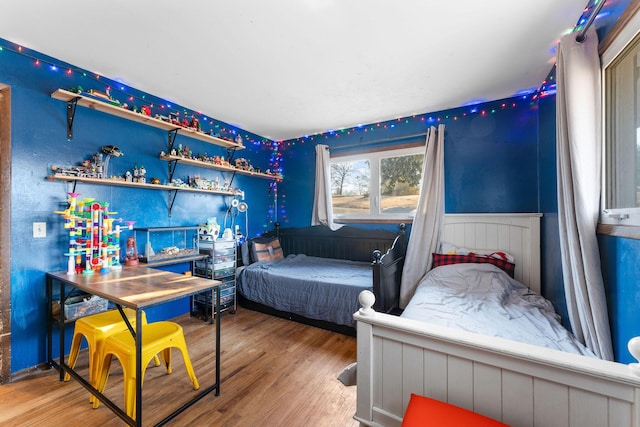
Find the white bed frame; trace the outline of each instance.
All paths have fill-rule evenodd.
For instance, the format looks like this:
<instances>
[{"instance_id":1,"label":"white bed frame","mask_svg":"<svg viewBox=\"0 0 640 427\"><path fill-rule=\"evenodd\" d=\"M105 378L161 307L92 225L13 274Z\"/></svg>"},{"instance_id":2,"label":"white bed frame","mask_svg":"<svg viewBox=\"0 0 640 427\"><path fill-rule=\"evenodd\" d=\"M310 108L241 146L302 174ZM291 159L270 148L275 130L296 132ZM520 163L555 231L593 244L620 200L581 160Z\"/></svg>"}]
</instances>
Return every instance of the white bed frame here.
<instances>
[{"instance_id":1,"label":"white bed frame","mask_svg":"<svg viewBox=\"0 0 640 427\"><path fill-rule=\"evenodd\" d=\"M629 366L502 339L447 328L376 312L371 309L373 294L366 291L361 295L362 308L353 316L357 321L357 409L354 418L363 426L400 426L411 393L416 393L469 409L517 427L523 426L640 427L640 376L633 373ZM516 257L516 277L536 291L540 288L539 214L446 215L442 240L461 246L478 249L503 249Z\"/></svg>"}]
</instances>

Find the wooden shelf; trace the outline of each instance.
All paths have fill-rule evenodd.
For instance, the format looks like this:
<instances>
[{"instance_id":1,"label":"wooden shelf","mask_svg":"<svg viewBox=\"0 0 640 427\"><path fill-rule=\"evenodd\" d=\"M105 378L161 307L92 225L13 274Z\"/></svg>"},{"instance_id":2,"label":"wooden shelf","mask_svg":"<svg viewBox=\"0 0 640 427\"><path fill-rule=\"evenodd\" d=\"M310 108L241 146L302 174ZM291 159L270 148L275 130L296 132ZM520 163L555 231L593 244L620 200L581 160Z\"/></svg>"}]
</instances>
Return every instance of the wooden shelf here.
<instances>
[{"instance_id":1,"label":"wooden shelf","mask_svg":"<svg viewBox=\"0 0 640 427\"><path fill-rule=\"evenodd\" d=\"M241 149L246 148L241 144L212 136L192 129L181 127L165 121L129 110L106 102L62 89L58 89L51 94L52 98L67 102L71 102L76 99L78 105L112 115L161 129L169 132L177 130L178 133L188 137L226 148Z\"/></svg>"},{"instance_id":2,"label":"wooden shelf","mask_svg":"<svg viewBox=\"0 0 640 427\"><path fill-rule=\"evenodd\" d=\"M181 156L169 155L159 155L159 159L170 162L174 161L178 163L197 167L206 168L228 172L241 174L259 178L267 179L271 180L282 181L282 176L273 175L252 171L248 171L229 166L215 164L198 160L186 158Z\"/></svg>"},{"instance_id":3,"label":"wooden shelf","mask_svg":"<svg viewBox=\"0 0 640 427\"><path fill-rule=\"evenodd\" d=\"M53 181L82 182L90 184L129 187L143 189L171 191L182 191L234 196L234 191L212 190L207 190L188 187L180 187L162 184L138 183L112 179L93 178L61 175L46 176L46 180Z\"/></svg>"}]
</instances>

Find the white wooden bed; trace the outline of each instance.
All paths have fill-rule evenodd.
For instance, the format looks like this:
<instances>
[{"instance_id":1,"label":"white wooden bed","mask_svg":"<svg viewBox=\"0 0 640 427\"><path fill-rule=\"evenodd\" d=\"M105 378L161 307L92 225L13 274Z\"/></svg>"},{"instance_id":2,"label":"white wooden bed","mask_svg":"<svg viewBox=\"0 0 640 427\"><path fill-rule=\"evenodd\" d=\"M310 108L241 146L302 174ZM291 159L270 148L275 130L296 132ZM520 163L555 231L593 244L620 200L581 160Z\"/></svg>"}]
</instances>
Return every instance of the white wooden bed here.
<instances>
[{"instance_id":1,"label":"white wooden bed","mask_svg":"<svg viewBox=\"0 0 640 427\"><path fill-rule=\"evenodd\" d=\"M359 296L362 307L354 316L357 321L357 409L354 417L363 426L400 426L411 393L420 394L472 410L514 426L640 427L640 376L633 373L629 366L503 339L448 328L376 312L372 308L374 295L365 291ZM540 214L500 214L496 215L446 215L442 241L469 248L507 250L516 258L516 278L536 291L540 288Z\"/></svg>"}]
</instances>

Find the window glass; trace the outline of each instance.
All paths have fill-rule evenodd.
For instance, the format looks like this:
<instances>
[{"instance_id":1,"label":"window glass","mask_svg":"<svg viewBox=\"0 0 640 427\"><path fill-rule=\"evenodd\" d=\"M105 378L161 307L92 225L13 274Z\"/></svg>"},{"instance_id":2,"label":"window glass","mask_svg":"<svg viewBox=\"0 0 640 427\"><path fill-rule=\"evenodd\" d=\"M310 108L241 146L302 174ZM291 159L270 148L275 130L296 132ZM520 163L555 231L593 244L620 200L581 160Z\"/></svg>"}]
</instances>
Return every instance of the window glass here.
<instances>
[{"instance_id":1,"label":"window glass","mask_svg":"<svg viewBox=\"0 0 640 427\"><path fill-rule=\"evenodd\" d=\"M605 142L604 159L603 212L601 223L622 223L626 225L640 225L640 35L636 35L604 66L604 104L605 112L604 116Z\"/></svg>"},{"instance_id":2,"label":"window glass","mask_svg":"<svg viewBox=\"0 0 640 427\"><path fill-rule=\"evenodd\" d=\"M370 185L371 173L370 162L366 159L355 159L350 161L342 161L332 162L331 167L332 199L334 215L340 216L349 215L368 215L370 210L369 189Z\"/></svg>"},{"instance_id":3,"label":"window glass","mask_svg":"<svg viewBox=\"0 0 640 427\"><path fill-rule=\"evenodd\" d=\"M381 203L380 210L382 214L390 214L397 213L406 214L412 217L415 215L415 210L417 205L420 187L423 160L424 156L420 154L409 155L386 157L380 159L380 171Z\"/></svg>"},{"instance_id":4,"label":"window glass","mask_svg":"<svg viewBox=\"0 0 640 427\"><path fill-rule=\"evenodd\" d=\"M415 147L346 156L333 157L331 161L331 176L333 213L336 218L367 219L378 218L411 219L414 215L418 200L421 178L424 149L423 145Z\"/></svg>"},{"instance_id":5,"label":"window glass","mask_svg":"<svg viewBox=\"0 0 640 427\"><path fill-rule=\"evenodd\" d=\"M639 138L640 134L640 38L636 38L607 70L605 74L605 82L607 91L606 136L607 144L606 157L607 171L606 176L608 191L606 203L608 208L613 209L638 208L640 204L639 192L640 184Z\"/></svg>"}]
</instances>

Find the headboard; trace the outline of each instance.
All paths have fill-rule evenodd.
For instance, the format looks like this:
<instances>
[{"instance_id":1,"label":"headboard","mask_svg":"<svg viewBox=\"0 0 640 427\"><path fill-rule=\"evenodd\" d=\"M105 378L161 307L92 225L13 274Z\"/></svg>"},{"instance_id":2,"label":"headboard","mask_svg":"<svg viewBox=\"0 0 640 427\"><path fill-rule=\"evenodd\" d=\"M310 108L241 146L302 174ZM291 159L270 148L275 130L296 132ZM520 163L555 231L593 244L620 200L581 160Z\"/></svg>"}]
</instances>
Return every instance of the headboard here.
<instances>
[{"instance_id":1,"label":"headboard","mask_svg":"<svg viewBox=\"0 0 640 427\"><path fill-rule=\"evenodd\" d=\"M534 291L540 293L541 289L540 246L540 219L543 214L535 213L507 213L503 214L445 214L441 240L459 247L474 249L502 250L508 252L514 256L516 265L515 278L522 283L528 286Z\"/></svg>"}]
</instances>

